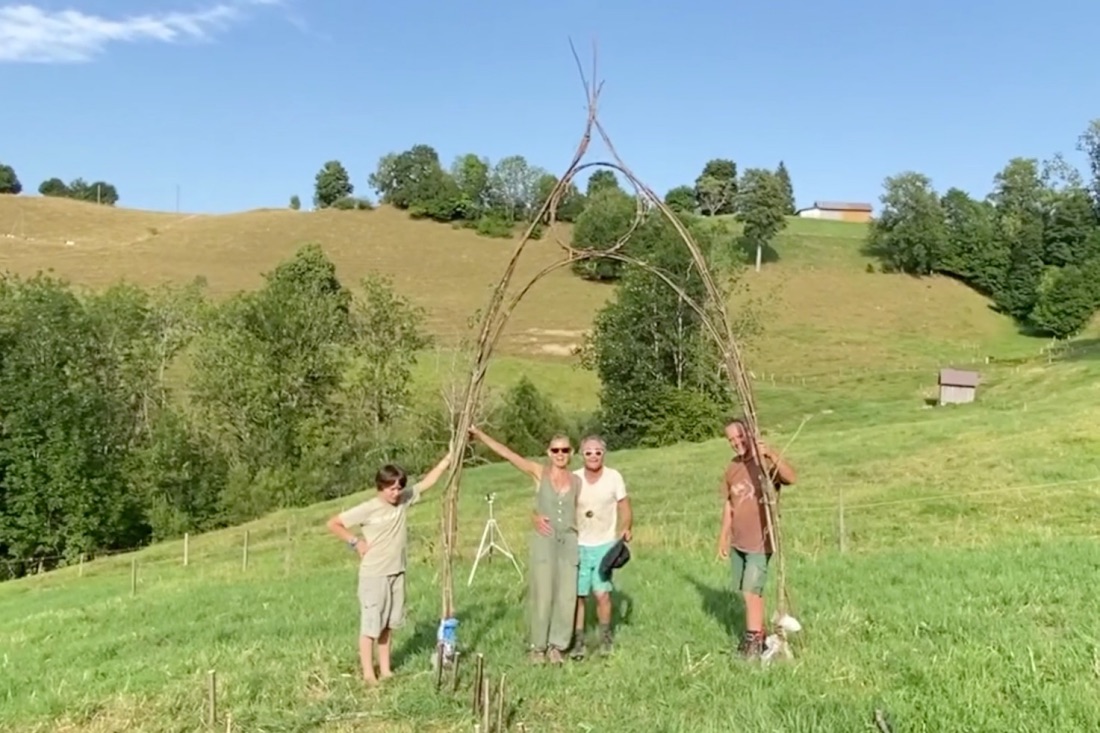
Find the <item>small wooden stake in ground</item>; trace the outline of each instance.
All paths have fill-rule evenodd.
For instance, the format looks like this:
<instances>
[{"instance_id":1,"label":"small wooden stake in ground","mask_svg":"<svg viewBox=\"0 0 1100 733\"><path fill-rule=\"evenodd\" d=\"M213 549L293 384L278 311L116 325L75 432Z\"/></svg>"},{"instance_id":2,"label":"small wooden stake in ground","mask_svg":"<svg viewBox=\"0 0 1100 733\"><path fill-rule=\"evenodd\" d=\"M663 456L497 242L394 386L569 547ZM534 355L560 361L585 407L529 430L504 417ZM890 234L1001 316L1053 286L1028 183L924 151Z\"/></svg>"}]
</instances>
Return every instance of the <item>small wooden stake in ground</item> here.
<instances>
[{"instance_id":1,"label":"small wooden stake in ground","mask_svg":"<svg viewBox=\"0 0 1100 733\"><path fill-rule=\"evenodd\" d=\"M436 688L437 692L441 689L444 671L444 648L442 644L437 644L436 653Z\"/></svg>"},{"instance_id":2,"label":"small wooden stake in ground","mask_svg":"<svg viewBox=\"0 0 1100 733\"><path fill-rule=\"evenodd\" d=\"M210 670L208 674L208 698L207 702L208 716L208 727L213 728L216 723L217 717L217 699L216 670Z\"/></svg>"},{"instance_id":3,"label":"small wooden stake in ground","mask_svg":"<svg viewBox=\"0 0 1100 733\"><path fill-rule=\"evenodd\" d=\"M496 730L500 733L504 733L505 695L505 683L506 675L502 673L499 685L497 697L497 713Z\"/></svg>"},{"instance_id":4,"label":"small wooden stake in ground","mask_svg":"<svg viewBox=\"0 0 1100 733\"><path fill-rule=\"evenodd\" d=\"M875 722L881 733L892 733L891 729L885 718L884 713L880 710L876 710L874 716Z\"/></svg>"},{"instance_id":5,"label":"small wooden stake in ground","mask_svg":"<svg viewBox=\"0 0 1100 733\"><path fill-rule=\"evenodd\" d=\"M136 595L137 585L137 561L135 556L131 562L131 596Z\"/></svg>"},{"instance_id":6,"label":"small wooden stake in ground","mask_svg":"<svg viewBox=\"0 0 1100 733\"><path fill-rule=\"evenodd\" d=\"M484 657L480 652L477 656L473 689L473 703L472 708L475 719L478 718L484 681Z\"/></svg>"},{"instance_id":7,"label":"small wooden stake in ground","mask_svg":"<svg viewBox=\"0 0 1100 733\"><path fill-rule=\"evenodd\" d=\"M293 541L292 536L292 528L291 521L289 518L286 523L286 548L284 562L284 570L286 575L289 576L291 569L291 550Z\"/></svg>"},{"instance_id":8,"label":"small wooden stake in ground","mask_svg":"<svg viewBox=\"0 0 1100 733\"><path fill-rule=\"evenodd\" d=\"M456 650L454 653L452 667L452 694L457 692L459 681L459 669L460 653Z\"/></svg>"},{"instance_id":9,"label":"small wooden stake in ground","mask_svg":"<svg viewBox=\"0 0 1100 733\"><path fill-rule=\"evenodd\" d=\"M845 516L844 493L842 487L839 492L838 511L838 535L839 551L842 553L846 552L846 533Z\"/></svg>"},{"instance_id":10,"label":"small wooden stake in ground","mask_svg":"<svg viewBox=\"0 0 1100 733\"><path fill-rule=\"evenodd\" d=\"M226 725L225 729L226 733L232 733L232 714L228 712L226 714Z\"/></svg>"},{"instance_id":11,"label":"small wooden stake in ground","mask_svg":"<svg viewBox=\"0 0 1100 733\"><path fill-rule=\"evenodd\" d=\"M185 533L183 540L183 566L187 567L189 563L189 533Z\"/></svg>"},{"instance_id":12,"label":"small wooden stake in ground","mask_svg":"<svg viewBox=\"0 0 1100 733\"><path fill-rule=\"evenodd\" d=\"M482 725L486 733L491 733L491 684L483 684L482 713Z\"/></svg>"},{"instance_id":13,"label":"small wooden stake in ground","mask_svg":"<svg viewBox=\"0 0 1100 733\"><path fill-rule=\"evenodd\" d=\"M249 545L249 532L247 529L244 534L244 538L242 558L242 570L246 571L248 567Z\"/></svg>"}]
</instances>

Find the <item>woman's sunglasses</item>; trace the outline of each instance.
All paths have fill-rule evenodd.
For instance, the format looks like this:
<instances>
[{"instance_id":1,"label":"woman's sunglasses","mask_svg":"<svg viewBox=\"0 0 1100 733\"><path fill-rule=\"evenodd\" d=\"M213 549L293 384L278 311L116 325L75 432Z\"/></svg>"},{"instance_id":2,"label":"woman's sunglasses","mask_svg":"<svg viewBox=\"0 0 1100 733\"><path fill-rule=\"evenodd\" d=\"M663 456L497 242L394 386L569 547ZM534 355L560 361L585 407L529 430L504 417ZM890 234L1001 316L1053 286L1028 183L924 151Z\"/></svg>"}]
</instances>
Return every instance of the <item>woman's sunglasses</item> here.
<instances>
[{"instance_id":1,"label":"woman's sunglasses","mask_svg":"<svg viewBox=\"0 0 1100 733\"><path fill-rule=\"evenodd\" d=\"M568 447L551 447L549 450L550 453L555 454L565 454L569 453L573 450Z\"/></svg>"}]
</instances>

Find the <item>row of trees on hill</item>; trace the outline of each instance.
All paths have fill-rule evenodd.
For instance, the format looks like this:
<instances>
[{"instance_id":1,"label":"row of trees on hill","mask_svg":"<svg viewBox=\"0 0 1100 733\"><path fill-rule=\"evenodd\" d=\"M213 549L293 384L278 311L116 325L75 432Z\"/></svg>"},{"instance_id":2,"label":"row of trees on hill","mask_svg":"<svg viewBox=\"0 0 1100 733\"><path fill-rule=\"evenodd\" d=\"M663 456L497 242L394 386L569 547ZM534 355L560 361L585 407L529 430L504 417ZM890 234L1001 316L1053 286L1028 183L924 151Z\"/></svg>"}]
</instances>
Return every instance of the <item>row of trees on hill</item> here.
<instances>
[{"instance_id":1,"label":"row of trees on hill","mask_svg":"<svg viewBox=\"0 0 1100 733\"><path fill-rule=\"evenodd\" d=\"M938 273L956 277L992 299L998 310L1014 318L1022 327L1063 340L1080 332L1100 307L1100 120L1094 120L1080 138L1078 148L1087 155L1091 173L1085 177L1059 155L1044 163L1032 158L1014 158L995 176L991 193L980 200L955 187L940 195L927 176L911 170L885 179L881 216L870 227L867 249L881 260L884 270L920 275Z\"/></svg>"},{"instance_id":2,"label":"row of trees on hill","mask_svg":"<svg viewBox=\"0 0 1100 733\"><path fill-rule=\"evenodd\" d=\"M262 287L219 302L205 297L202 282L150 290L123 283L98 293L81 292L50 276L0 278L0 559L0 572L15 575L101 553L245 521L279 508L307 504L365 489L378 465L394 459L415 473L435 462L449 440L451 419L435 388L419 390L412 379L419 356L432 345L423 311L398 294L386 279L370 275L353 290L337 279L334 266L317 246L306 246L266 275ZM602 428L614 446L658 445L713 436L721 428L721 407L730 404L719 370L716 350L704 339L697 315L650 271L626 267L616 294L601 312L582 356L603 384L598 413L567 416L527 379L487 399L484 423L529 455L540 454L549 435L563 429L574 435ZM636 252L663 269L690 294L702 297L701 283L673 227L651 212L637 232ZM729 247L718 228L693 215L682 215L711 255Z\"/></svg>"},{"instance_id":3,"label":"row of trees on hill","mask_svg":"<svg viewBox=\"0 0 1100 733\"><path fill-rule=\"evenodd\" d=\"M68 198L112 206L117 203L119 196L115 186L104 181L87 182L82 178L77 178L68 183L58 178L54 177L42 182L38 188L39 195ZM0 163L0 195L17 195L23 193L23 186L12 166Z\"/></svg>"},{"instance_id":4,"label":"row of trees on hill","mask_svg":"<svg viewBox=\"0 0 1100 733\"><path fill-rule=\"evenodd\" d=\"M408 212L412 217L460 223L488 236L511 236L516 225L530 222L542 206L558 178L520 155L507 156L494 163L487 158L471 153L457 157L448 169L444 167L437 151L430 145L418 144L405 151L383 155L368 181L382 202ZM664 200L674 210L712 216L737 214L743 189L766 186L784 215L794 214L794 194L789 174L782 161L776 170L749 169L739 178L736 163L727 159L709 160L692 186L679 186L669 191ZM366 200L353 198L355 188L347 170L340 161L327 161L315 177L314 204L316 208L370 208ZM583 193L573 185L560 202L557 215L561 221L575 222L595 195L609 189L621 189L612 170L598 170L590 176ZM301 202L294 196L290 207L298 208Z\"/></svg>"},{"instance_id":5,"label":"row of trees on hill","mask_svg":"<svg viewBox=\"0 0 1100 733\"><path fill-rule=\"evenodd\" d=\"M739 177L722 184L732 191L730 203L703 212L694 204L687 187L671 190L665 202L671 210L696 222L706 217L722 216L727 212L743 225L740 238L727 237L728 245L737 249L733 257L738 258L742 251L755 252L757 266L759 270L763 252L786 226L786 217L790 208L788 194L780 174L763 169L749 168ZM572 245L579 249L608 250L628 234L638 211L638 198L622 189L612 171L602 170L591 176L584 207L576 218L572 233ZM578 260L573 266L574 273L588 280L610 281L619 279L624 265L615 259ZM632 256L646 256L646 251L641 244L643 237L631 236L621 251ZM710 188L709 175L700 176L702 190ZM601 184L595 191L590 183L598 178ZM727 160L730 166L724 169L736 174L736 167ZM711 230L729 233L728 229L711 227Z\"/></svg>"}]
</instances>

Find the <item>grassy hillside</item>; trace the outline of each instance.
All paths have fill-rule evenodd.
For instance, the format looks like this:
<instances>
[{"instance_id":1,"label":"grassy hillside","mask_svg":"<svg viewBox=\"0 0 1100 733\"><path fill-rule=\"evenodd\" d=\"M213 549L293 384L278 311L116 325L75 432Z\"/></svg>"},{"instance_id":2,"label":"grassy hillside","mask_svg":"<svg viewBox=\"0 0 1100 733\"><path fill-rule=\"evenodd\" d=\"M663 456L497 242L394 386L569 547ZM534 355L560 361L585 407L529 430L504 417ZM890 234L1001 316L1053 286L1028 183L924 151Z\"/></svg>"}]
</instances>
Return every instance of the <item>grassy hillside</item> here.
<instances>
[{"instance_id":1,"label":"grassy hillside","mask_svg":"<svg viewBox=\"0 0 1100 733\"><path fill-rule=\"evenodd\" d=\"M761 671L729 663L729 632L742 623L729 592L729 568L715 561L717 481L729 451L722 441L611 455L628 480L636 508L635 559L620 575L618 652L613 658L554 670L523 665L524 587L510 566L498 560L481 568L472 588L464 585L485 518L484 493L497 490L502 530L525 565L526 483L502 465L467 472L461 509L460 644L484 654L494 678L507 672L516 716L530 731L867 731L874 709L885 709L896 731L943 730L1079 731L1093 726L1100 713L1093 687L1100 650L1090 570L1100 559L1093 525L1100 503L1097 415L1100 369L1090 332L1072 355L1052 364L1037 356L1044 342L1025 337L964 286L943 278L920 279L867 273L860 225L793 220L761 273L746 272L747 298L765 300L765 331L749 351L768 439L782 448L808 417L789 453L801 482L783 500L789 579L796 614L804 624L796 663ZM415 509L410 577L410 625L397 637L398 678L378 691L363 691L356 678L355 559L322 529L325 518L359 495L191 539L187 568L178 542L0 585L0 730L201 731L207 672L218 670L220 708L240 731L468 731L469 663L457 697L434 693L427 661L438 619L437 500ZM302 213L266 210L218 217L155 214L26 197L0 197L0 268L28 274L46 268L93 288L124 278L146 284L205 275L217 296L260 283L260 275L307 241L320 242L349 284L376 267L427 308L436 334L455 338L472 311L482 306L512 244L405 218L396 211ZM562 273L545 283L518 312L490 378L503 385L528 370L552 396L571 407L592 406L597 382L557 352L576 339L611 291ZM1020 365L984 364L980 401L966 407L930 409L937 367L986 357L1033 357ZM445 374L464 369L443 349L419 364L425 393ZM523 271L530 274L557 256L552 241L533 246ZM246 530L250 549L247 569L241 563ZM136 559L137 588L131 596L131 562Z\"/></svg>"},{"instance_id":2,"label":"grassy hillside","mask_svg":"<svg viewBox=\"0 0 1100 733\"><path fill-rule=\"evenodd\" d=\"M261 276L307 241L321 244L345 282L354 286L365 273L378 270L391 276L397 287L428 311L430 328L445 346L465 334L468 318L487 302L492 284L498 279L515 242L481 237L446 225L414 221L386 206L370 212L260 210L228 215L183 215L108 208L70 200L0 196L0 269L25 274L47 269L78 284L100 288L122 279L147 285L206 277L211 295L219 297L261 284ZM985 299L946 277L919 279L866 272L869 260L859 253L866 228L858 224L792 219L761 273L748 272L733 305L760 302L765 323L764 335L747 346L754 372L793 377L850 374L854 371L910 369L934 370L944 362L1034 354L1045 344L1020 335L1010 321L991 312ZM596 383L573 368L569 353L613 290L558 271L533 290L515 312L501 345L502 362L494 369L506 382L534 358L541 362L536 375L547 387L569 383L589 395ZM517 274L517 284L557 258L560 251L549 238L530 247ZM426 379L453 365L446 352L423 367ZM508 356L525 358L509 365Z\"/></svg>"},{"instance_id":3,"label":"grassy hillside","mask_svg":"<svg viewBox=\"0 0 1100 733\"><path fill-rule=\"evenodd\" d=\"M485 515L483 493L497 490L502 529L523 563L528 505L525 483L503 465L470 471L463 490L459 597L460 643L485 655L493 676L506 671L517 715L532 730L792 731L865 730L874 709L882 708L902 730L1083 731L1100 716L1100 704L1092 691L1100 635L1090 571L1099 560L1094 518L1100 507L1100 479L1093 457L1100 448L1094 417L1100 402L1100 364L1084 362L989 369L981 403L961 408L925 409L920 398L929 381L917 375L893 374L856 400L843 388L761 387L761 400L772 417L770 439L782 447L806 414L814 415L788 451L801 480L783 501L790 585L796 612L804 624L797 663L764 671L729 663L728 632L741 622L727 589L729 568L713 560L717 507L716 482L729 451L721 442L611 455L630 483L638 516L633 562L622 572L617 656L557 670L526 668L523 659L523 586L510 566L498 560L480 569L471 589L464 585ZM208 669L218 670L221 707L242 731L468 731L469 664L456 697L434 693L427 659L438 614L435 543L438 501L417 508L413 519L409 625L398 637L399 678L379 691L362 691L356 679L355 559L322 526L325 517L360 497L279 514L242 527L191 539L189 567L183 567L180 541L137 552L138 592L130 596L130 555L0 585L0 727L6 730L199 731ZM842 553L837 518L843 492L846 534ZM244 530L250 533L249 565L241 567Z\"/></svg>"}]
</instances>

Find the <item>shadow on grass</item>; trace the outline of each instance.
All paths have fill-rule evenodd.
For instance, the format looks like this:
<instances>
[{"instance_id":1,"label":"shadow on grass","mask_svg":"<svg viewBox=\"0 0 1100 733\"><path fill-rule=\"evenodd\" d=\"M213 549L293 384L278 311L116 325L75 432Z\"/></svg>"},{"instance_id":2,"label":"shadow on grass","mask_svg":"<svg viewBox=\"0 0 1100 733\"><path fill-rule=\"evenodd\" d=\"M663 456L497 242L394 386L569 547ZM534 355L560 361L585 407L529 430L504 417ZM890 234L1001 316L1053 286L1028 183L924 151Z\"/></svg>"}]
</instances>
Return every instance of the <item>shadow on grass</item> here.
<instances>
[{"instance_id":1,"label":"shadow on grass","mask_svg":"<svg viewBox=\"0 0 1100 733\"><path fill-rule=\"evenodd\" d=\"M740 237L737 241L737 247L744 259L744 263L755 266L757 250L755 245L743 237ZM779 262L780 258L778 251L769 243L762 246L761 257L761 265L771 264Z\"/></svg>"},{"instance_id":2,"label":"shadow on grass","mask_svg":"<svg viewBox=\"0 0 1100 733\"><path fill-rule=\"evenodd\" d=\"M612 628L630 625L634 610L634 601L632 596L620 590L613 590L612 595ZM586 598L584 623L586 629L598 626L597 605L595 597L591 595Z\"/></svg>"},{"instance_id":3,"label":"shadow on grass","mask_svg":"<svg viewBox=\"0 0 1100 733\"><path fill-rule=\"evenodd\" d=\"M686 573L681 573L682 578L692 585L700 597L704 612L718 622L728 636L734 637L740 634L745 622L743 603L738 595L734 594L731 588L711 586L696 578Z\"/></svg>"},{"instance_id":4,"label":"shadow on grass","mask_svg":"<svg viewBox=\"0 0 1100 733\"><path fill-rule=\"evenodd\" d=\"M1072 363L1077 362L1100 360L1100 338L1088 338L1071 342L1063 349L1055 353L1055 361Z\"/></svg>"}]
</instances>

